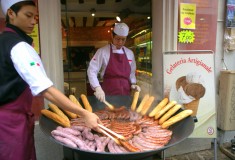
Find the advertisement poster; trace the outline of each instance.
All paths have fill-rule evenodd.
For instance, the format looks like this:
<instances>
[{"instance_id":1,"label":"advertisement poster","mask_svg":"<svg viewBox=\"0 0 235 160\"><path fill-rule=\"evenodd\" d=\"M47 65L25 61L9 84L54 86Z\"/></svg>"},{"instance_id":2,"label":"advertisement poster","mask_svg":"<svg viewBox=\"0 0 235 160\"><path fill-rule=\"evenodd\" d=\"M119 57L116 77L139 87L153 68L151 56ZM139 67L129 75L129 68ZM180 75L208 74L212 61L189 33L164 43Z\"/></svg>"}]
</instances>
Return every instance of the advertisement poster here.
<instances>
[{"instance_id":1,"label":"advertisement poster","mask_svg":"<svg viewBox=\"0 0 235 160\"><path fill-rule=\"evenodd\" d=\"M180 28L183 29L195 29L195 25L197 24L195 24L196 14L196 4L191 4L181 3L180 6Z\"/></svg>"},{"instance_id":2,"label":"advertisement poster","mask_svg":"<svg viewBox=\"0 0 235 160\"><path fill-rule=\"evenodd\" d=\"M226 27L230 28L234 28L235 26L235 0L228 0L227 3L226 19Z\"/></svg>"},{"instance_id":3,"label":"advertisement poster","mask_svg":"<svg viewBox=\"0 0 235 160\"><path fill-rule=\"evenodd\" d=\"M33 44L32 45L39 55L40 55L40 45L39 30L39 24L36 24L34 27L34 28L33 32L29 35L32 39L33 37ZM36 4L37 7L38 5L38 0L34 0L34 1ZM38 22L39 21L38 18L40 17L37 17Z\"/></svg>"},{"instance_id":4,"label":"advertisement poster","mask_svg":"<svg viewBox=\"0 0 235 160\"><path fill-rule=\"evenodd\" d=\"M217 0L199 0L178 0L179 4L178 6L179 8L179 12L178 14L180 18L179 17L178 24L178 35L181 36L178 40L177 46L177 50L211 50L215 51L216 38L217 24L218 2ZM196 5L196 10L192 14L196 13L195 18L195 29L185 29L181 28L181 13L180 13L182 9L181 5L185 6L183 5L186 4Z\"/></svg>"},{"instance_id":5,"label":"advertisement poster","mask_svg":"<svg viewBox=\"0 0 235 160\"><path fill-rule=\"evenodd\" d=\"M190 137L193 138L216 138L216 112L215 100L214 65L214 54L164 54L164 93L167 98L168 96L170 101L176 100L178 104L181 104L184 109L190 109L194 112L192 116L196 119L194 131Z\"/></svg>"},{"instance_id":6,"label":"advertisement poster","mask_svg":"<svg viewBox=\"0 0 235 160\"><path fill-rule=\"evenodd\" d=\"M33 37L33 46L35 50L36 50L39 55L40 53L40 48L39 33L39 27L37 23L34 27L34 28L33 32L29 35L32 39Z\"/></svg>"}]
</instances>

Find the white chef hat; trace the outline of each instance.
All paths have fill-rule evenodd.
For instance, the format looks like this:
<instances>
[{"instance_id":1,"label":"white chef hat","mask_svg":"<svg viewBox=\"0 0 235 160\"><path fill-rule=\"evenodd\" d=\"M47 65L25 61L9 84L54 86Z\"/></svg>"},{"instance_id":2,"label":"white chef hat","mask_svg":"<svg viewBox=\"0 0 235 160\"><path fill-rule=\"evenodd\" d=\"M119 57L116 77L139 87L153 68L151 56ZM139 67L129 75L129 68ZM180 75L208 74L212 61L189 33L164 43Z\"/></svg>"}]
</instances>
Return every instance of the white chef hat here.
<instances>
[{"instance_id":1,"label":"white chef hat","mask_svg":"<svg viewBox=\"0 0 235 160\"><path fill-rule=\"evenodd\" d=\"M129 31L129 27L124 23L116 23L114 27L113 32L119 36L127 36Z\"/></svg>"},{"instance_id":2,"label":"white chef hat","mask_svg":"<svg viewBox=\"0 0 235 160\"><path fill-rule=\"evenodd\" d=\"M1 6L3 14L6 15L7 14L7 10L13 5L16 3L23 1L30 1L28 0L0 0L1 2Z\"/></svg>"}]
</instances>

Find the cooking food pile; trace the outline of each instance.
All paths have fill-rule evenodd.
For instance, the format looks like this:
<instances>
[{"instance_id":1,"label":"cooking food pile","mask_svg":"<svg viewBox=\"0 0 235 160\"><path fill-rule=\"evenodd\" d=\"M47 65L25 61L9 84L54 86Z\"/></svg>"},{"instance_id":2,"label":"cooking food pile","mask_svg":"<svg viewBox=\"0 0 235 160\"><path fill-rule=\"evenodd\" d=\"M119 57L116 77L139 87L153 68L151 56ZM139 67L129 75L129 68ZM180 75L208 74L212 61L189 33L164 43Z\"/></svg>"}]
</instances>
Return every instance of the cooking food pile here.
<instances>
[{"instance_id":1,"label":"cooking food pile","mask_svg":"<svg viewBox=\"0 0 235 160\"><path fill-rule=\"evenodd\" d=\"M43 109L41 113L61 125L51 132L52 136L58 141L72 148L78 148L82 150L101 152L119 153L147 151L159 149L165 146L170 140L173 133L169 128L170 126L191 115L193 110L184 110L176 114L175 113L182 107L175 101L170 101L166 97L159 103L155 107L151 107L154 101L155 97L147 95L144 96L142 100L138 104L139 96L139 92L135 92L130 109L128 109L124 106L119 107L107 105L105 109L94 112L102 120L102 126L100 123L99 125L101 133L96 132L85 126L84 120L77 115L67 111L63 111L53 104L48 105L51 110ZM84 108L91 112L92 112L92 108L86 96L82 93L81 98ZM82 107L78 100L72 94L69 97L71 101Z\"/></svg>"}]
</instances>

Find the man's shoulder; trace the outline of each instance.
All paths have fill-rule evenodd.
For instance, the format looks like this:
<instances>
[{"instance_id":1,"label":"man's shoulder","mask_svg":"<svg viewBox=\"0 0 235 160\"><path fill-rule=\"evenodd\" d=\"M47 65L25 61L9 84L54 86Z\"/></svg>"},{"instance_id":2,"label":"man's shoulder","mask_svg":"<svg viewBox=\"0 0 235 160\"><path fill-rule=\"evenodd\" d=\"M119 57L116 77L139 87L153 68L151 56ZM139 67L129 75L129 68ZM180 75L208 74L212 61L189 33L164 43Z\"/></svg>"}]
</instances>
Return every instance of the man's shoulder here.
<instances>
[{"instance_id":1,"label":"man's shoulder","mask_svg":"<svg viewBox=\"0 0 235 160\"><path fill-rule=\"evenodd\" d=\"M17 34L9 32L4 32L0 34L0 41L2 45L12 46L10 47L12 47L18 43L23 41L22 38L17 35Z\"/></svg>"},{"instance_id":2,"label":"man's shoulder","mask_svg":"<svg viewBox=\"0 0 235 160\"><path fill-rule=\"evenodd\" d=\"M22 38L16 34L11 32L4 32L0 34L0 39L3 39L7 41L16 42L22 41Z\"/></svg>"},{"instance_id":3,"label":"man's shoulder","mask_svg":"<svg viewBox=\"0 0 235 160\"><path fill-rule=\"evenodd\" d=\"M125 51L129 53L133 54L133 51L130 49L124 46L123 46Z\"/></svg>"},{"instance_id":4,"label":"man's shoulder","mask_svg":"<svg viewBox=\"0 0 235 160\"><path fill-rule=\"evenodd\" d=\"M108 48L109 50L110 48L109 44L106 45L98 49L97 52L107 52Z\"/></svg>"},{"instance_id":5,"label":"man's shoulder","mask_svg":"<svg viewBox=\"0 0 235 160\"><path fill-rule=\"evenodd\" d=\"M110 44L106 44L106 45L100 48L101 49L106 49L110 48Z\"/></svg>"}]
</instances>

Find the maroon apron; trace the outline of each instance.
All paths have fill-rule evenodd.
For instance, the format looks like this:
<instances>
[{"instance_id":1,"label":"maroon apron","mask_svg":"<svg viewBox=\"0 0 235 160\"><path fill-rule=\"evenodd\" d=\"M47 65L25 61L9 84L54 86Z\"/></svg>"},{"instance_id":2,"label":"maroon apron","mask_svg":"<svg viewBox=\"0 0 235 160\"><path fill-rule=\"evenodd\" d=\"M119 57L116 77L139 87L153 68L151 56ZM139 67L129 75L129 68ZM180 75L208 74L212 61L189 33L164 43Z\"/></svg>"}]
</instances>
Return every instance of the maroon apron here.
<instances>
[{"instance_id":1,"label":"maroon apron","mask_svg":"<svg viewBox=\"0 0 235 160\"><path fill-rule=\"evenodd\" d=\"M34 142L34 114L31 112L32 100L33 97L28 86L21 95L15 100L11 102L0 107L0 160L36 160L36 156ZM5 31L16 32L10 28L5 28Z\"/></svg>"},{"instance_id":2,"label":"maroon apron","mask_svg":"<svg viewBox=\"0 0 235 160\"><path fill-rule=\"evenodd\" d=\"M131 85L130 80L131 68L125 51L122 47L124 54L119 54L113 53L112 47L110 43L110 58L103 77L102 89L103 89L106 95L130 95Z\"/></svg>"},{"instance_id":3,"label":"maroon apron","mask_svg":"<svg viewBox=\"0 0 235 160\"><path fill-rule=\"evenodd\" d=\"M5 105L1 106L0 107L0 160L36 160L36 157L34 143L34 116L32 112L31 113L32 99L32 95L30 90L28 86L23 93L14 101Z\"/></svg>"},{"instance_id":4,"label":"maroon apron","mask_svg":"<svg viewBox=\"0 0 235 160\"><path fill-rule=\"evenodd\" d=\"M34 116L32 112L31 111L32 101L32 97L33 97L29 88L28 86L23 93L14 101L5 105L1 106L0 107L0 121L1 119L0 126L0 160L36 160L35 150L34 143Z\"/></svg>"}]
</instances>

